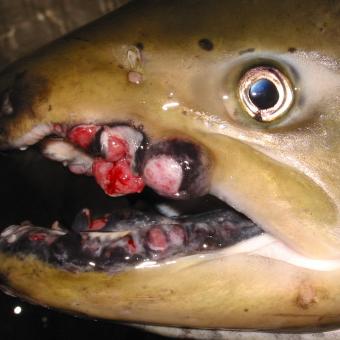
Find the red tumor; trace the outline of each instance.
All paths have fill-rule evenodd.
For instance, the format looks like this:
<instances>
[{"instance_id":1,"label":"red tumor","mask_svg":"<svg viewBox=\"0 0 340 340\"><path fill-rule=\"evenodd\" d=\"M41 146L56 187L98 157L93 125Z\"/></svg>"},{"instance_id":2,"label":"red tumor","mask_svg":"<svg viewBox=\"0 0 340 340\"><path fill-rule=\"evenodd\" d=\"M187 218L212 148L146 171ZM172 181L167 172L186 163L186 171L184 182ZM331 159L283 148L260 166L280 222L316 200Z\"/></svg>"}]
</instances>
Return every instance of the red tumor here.
<instances>
[{"instance_id":1,"label":"red tumor","mask_svg":"<svg viewBox=\"0 0 340 340\"><path fill-rule=\"evenodd\" d=\"M113 196L123 195L133 193L138 193L142 191L144 187L144 183L141 177L133 174L131 170L130 161L129 163L126 159L122 159L115 163L107 161L101 158L97 158L93 163L93 174L97 182L108 195Z\"/></svg>"},{"instance_id":2,"label":"red tumor","mask_svg":"<svg viewBox=\"0 0 340 340\"><path fill-rule=\"evenodd\" d=\"M91 144L93 141L96 134L100 128L101 127L99 127L95 125L80 125L73 128L69 131L67 136L71 142L72 143L84 149L88 149Z\"/></svg>"}]
</instances>

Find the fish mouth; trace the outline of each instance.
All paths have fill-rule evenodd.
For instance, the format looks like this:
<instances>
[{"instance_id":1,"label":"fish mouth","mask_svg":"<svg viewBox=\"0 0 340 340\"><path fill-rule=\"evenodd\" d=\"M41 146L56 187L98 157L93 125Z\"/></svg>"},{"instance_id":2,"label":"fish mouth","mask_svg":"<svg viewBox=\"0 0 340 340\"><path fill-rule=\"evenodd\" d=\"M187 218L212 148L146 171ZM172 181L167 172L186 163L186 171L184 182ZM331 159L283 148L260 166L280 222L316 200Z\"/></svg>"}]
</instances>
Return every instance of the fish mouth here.
<instances>
[{"instance_id":1,"label":"fish mouth","mask_svg":"<svg viewBox=\"0 0 340 340\"><path fill-rule=\"evenodd\" d=\"M246 216L213 195L207 194L209 161L201 148L183 155L176 155L195 143L178 137L151 143L142 130L130 123L116 123L103 126L79 125L70 127L59 125L40 125L13 144L12 148L22 150L4 154L4 163L13 165L3 167L12 181L19 182L30 176L29 170L13 174L13 168L27 167L27 162L34 164L35 169L46 169L40 184L35 183L29 190L15 195L16 205L20 199L24 207L32 196L38 197L49 211L53 211L52 216L39 216L36 212L39 208L33 206L23 222L19 221L17 211L16 222L2 232L0 240L0 248L3 253L23 257L31 255L48 264L71 272L101 271L109 273L159 266L172 263L189 256L203 258L227 256L243 253L263 256L292 264L296 266L315 270L326 271L337 269L340 265L338 260L317 260L306 257L292 249ZM164 154L181 166L196 167L199 173L191 177L183 171L180 180L166 177L177 175L176 171L163 174L157 165L157 176L166 178L163 182L145 174L149 159L164 161ZM129 163L124 173L125 182L112 178L112 172L105 173L105 166L96 172L96 165L106 161L115 168L123 160ZM51 177L56 186L67 183L65 192L54 197L51 188L52 200L44 193L46 185L50 187ZM120 152L117 140L109 144L108 140L117 133L126 143L128 151L120 159L116 154ZM68 204L61 212L51 206L57 201ZM74 190L72 202L67 196ZM51 225L50 229L36 225ZM151 189L143 187L150 182ZM172 166L165 158L166 166ZM190 179L195 182L195 186L191 185ZM52 169L57 169L58 177ZM9 158L15 159L11 164Z\"/></svg>"},{"instance_id":2,"label":"fish mouth","mask_svg":"<svg viewBox=\"0 0 340 340\"><path fill-rule=\"evenodd\" d=\"M93 174L94 162L99 160L103 148L93 145L85 147L72 143L65 132L73 130L78 127L58 129L63 132L51 134L45 126L34 130L11 147L15 149L1 154L3 177L7 178L8 191L13 191L13 181L19 189L8 195L5 211L13 211L10 206L25 206L22 212L16 211L3 216L3 224L12 224L1 233L0 248L3 253L23 257L31 255L44 262L59 268L72 271L102 271L112 273L134 269L157 266L189 256L203 256L227 249L249 239L264 234L262 228L221 200L209 194L200 195L193 197L184 186L174 194L172 190L160 194L147 187L143 187L141 192L130 193L131 185L126 185L122 190L117 183L114 189L124 191L116 193L111 187L103 185L104 181ZM145 156L136 148L131 168L135 177ZM136 130L128 124L109 125L115 129L131 129L129 139ZM44 175L37 181L37 169L44 169ZM139 147L145 148L146 141L140 138ZM62 193L56 188L61 185L66 187ZM93 143L100 143L98 132ZM36 201L31 205L29 197L35 197ZM45 212L38 209L40 204L45 206ZM98 129L102 135L105 127ZM28 189L26 181L31 182ZM171 139L170 144L178 141Z\"/></svg>"}]
</instances>

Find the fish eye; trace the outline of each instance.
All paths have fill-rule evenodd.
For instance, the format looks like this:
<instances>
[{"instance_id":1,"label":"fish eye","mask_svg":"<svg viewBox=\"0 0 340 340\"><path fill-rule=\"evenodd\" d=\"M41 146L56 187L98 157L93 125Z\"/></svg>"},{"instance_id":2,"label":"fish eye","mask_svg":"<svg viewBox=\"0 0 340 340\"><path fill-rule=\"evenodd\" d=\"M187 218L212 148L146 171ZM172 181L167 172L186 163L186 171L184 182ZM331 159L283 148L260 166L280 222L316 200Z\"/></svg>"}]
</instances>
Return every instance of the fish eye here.
<instances>
[{"instance_id":1,"label":"fish eye","mask_svg":"<svg viewBox=\"0 0 340 340\"><path fill-rule=\"evenodd\" d=\"M241 78L239 84L239 97L242 104L248 114L257 121L266 122L270 122L275 120L287 113L293 102L294 95L290 80L280 71L276 68L268 66L259 66L249 69Z\"/></svg>"}]
</instances>

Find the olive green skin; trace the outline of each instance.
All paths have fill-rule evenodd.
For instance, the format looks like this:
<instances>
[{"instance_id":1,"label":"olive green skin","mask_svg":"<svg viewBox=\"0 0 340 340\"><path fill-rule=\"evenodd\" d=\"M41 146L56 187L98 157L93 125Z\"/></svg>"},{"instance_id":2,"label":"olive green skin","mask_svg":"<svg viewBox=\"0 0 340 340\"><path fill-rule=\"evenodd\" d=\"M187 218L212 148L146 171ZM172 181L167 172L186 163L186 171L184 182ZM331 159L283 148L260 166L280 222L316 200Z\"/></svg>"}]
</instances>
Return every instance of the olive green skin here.
<instances>
[{"instance_id":1,"label":"olive green skin","mask_svg":"<svg viewBox=\"0 0 340 340\"><path fill-rule=\"evenodd\" d=\"M65 124L127 122L143 125L145 131L153 140L176 136L193 140L205 149L211 160L211 192L244 213L268 231L297 251L311 258L338 259L340 255L340 114L340 24L340 2L318 0L301 1L171 0L165 1L138 1L52 44L10 67L0 78L0 89L14 88L15 98L13 102L14 114L1 120L3 148L18 145L17 141L34 127L43 123ZM3 254L0 269L6 279L6 285L40 303L66 309L96 317L182 326L222 328L256 328L271 329L335 324L340 318L339 270L322 272L304 269L271 258L244 253L209 262L194 258L187 260L192 264L184 269L178 264L156 268L130 271L119 275L100 274L67 274L31 259L28 265L22 265L25 261ZM294 104L284 117L271 123L258 122L248 116L238 99L238 82L245 69L258 64L269 64L277 67L289 77L295 92ZM38 266L44 279L40 279L39 292L30 283L34 278L31 269ZM82 297L77 287L83 275L90 280ZM139 85L128 80L132 72L137 72L143 78ZM107 291L99 283L104 275L109 282ZM175 107L164 111L164 103L177 102ZM96 303L99 285L103 299ZM208 39L213 46L200 43L201 39ZM53 272L53 280L47 280L49 271ZM64 280L65 275L76 275L70 280ZM113 301L109 297L118 292Z\"/></svg>"}]
</instances>

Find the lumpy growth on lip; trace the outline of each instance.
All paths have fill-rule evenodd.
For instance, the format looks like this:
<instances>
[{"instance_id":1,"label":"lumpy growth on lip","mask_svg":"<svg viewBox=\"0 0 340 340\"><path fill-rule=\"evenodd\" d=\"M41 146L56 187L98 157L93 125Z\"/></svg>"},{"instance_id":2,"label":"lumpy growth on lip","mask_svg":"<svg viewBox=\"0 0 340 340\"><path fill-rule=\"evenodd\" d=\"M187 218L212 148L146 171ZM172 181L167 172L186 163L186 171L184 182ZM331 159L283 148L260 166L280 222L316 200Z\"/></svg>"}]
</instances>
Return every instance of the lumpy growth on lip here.
<instances>
[{"instance_id":1,"label":"lumpy growth on lip","mask_svg":"<svg viewBox=\"0 0 340 340\"><path fill-rule=\"evenodd\" d=\"M55 124L58 128L53 128L54 135L59 136L47 138L43 141L43 154L49 158L63 163L72 173L93 176L98 184L108 196L118 196L135 193L140 193L146 185L162 196L178 199L185 199L202 196L209 192L211 163L207 150L195 142L185 138L177 138L173 137L162 140L150 140L140 129L127 124L118 123L109 125L84 124L69 128Z\"/></svg>"},{"instance_id":2,"label":"lumpy growth on lip","mask_svg":"<svg viewBox=\"0 0 340 340\"><path fill-rule=\"evenodd\" d=\"M127 124L105 125L83 124L68 129L65 140L48 139L43 150L44 154L51 159L63 162L73 173L93 176L105 193L110 196L119 196L134 193L140 193L146 184L160 195L177 199L185 199L204 195L209 192L210 178L210 161L206 152L197 144L189 140L177 138L171 138L159 141L149 141L141 131Z\"/></svg>"},{"instance_id":3,"label":"lumpy growth on lip","mask_svg":"<svg viewBox=\"0 0 340 340\"><path fill-rule=\"evenodd\" d=\"M144 183L141 177L132 173L131 168L129 161L125 159L121 159L116 162L112 162L108 161L99 158L94 161L92 169L93 175L98 183L107 195L113 196L122 195L132 193L138 193L142 191L144 187Z\"/></svg>"},{"instance_id":4,"label":"lumpy growth on lip","mask_svg":"<svg viewBox=\"0 0 340 340\"><path fill-rule=\"evenodd\" d=\"M145 181L159 193L168 196L176 195L179 191L183 177L183 173L182 168L178 162L171 157L164 155L160 155L159 157L155 157L150 159L146 164L144 168L144 177Z\"/></svg>"},{"instance_id":5,"label":"lumpy growth on lip","mask_svg":"<svg viewBox=\"0 0 340 340\"><path fill-rule=\"evenodd\" d=\"M82 148L87 150L89 148L93 141L97 132L99 131L100 127L95 125L80 125L71 129L68 133L68 137L71 142L76 145Z\"/></svg>"},{"instance_id":6,"label":"lumpy growth on lip","mask_svg":"<svg viewBox=\"0 0 340 340\"><path fill-rule=\"evenodd\" d=\"M157 192L161 195L177 199L184 199L201 196L205 194L209 191L210 179L210 161L208 155L200 146L188 140L176 138L172 138L151 144L146 153L143 164L143 178L146 184L153 188Z\"/></svg>"},{"instance_id":7,"label":"lumpy growth on lip","mask_svg":"<svg viewBox=\"0 0 340 340\"><path fill-rule=\"evenodd\" d=\"M146 266L180 257L219 250L262 233L262 229L241 214L227 208L196 215L170 218L154 213L149 213L132 210L114 212L101 217L92 218L90 210L85 209L77 215L70 231L64 230L54 230L36 227L31 225L13 226L4 231L0 238L0 251L7 253L14 253L24 255L34 255L43 261L67 270L86 271L101 270L113 272L124 270L136 266Z\"/></svg>"},{"instance_id":8,"label":"lumpy growth on lip","mask_svg":"<svg viewBox=\"0 0 340 340\"><path fill-rule=\"evenodd\" d=\"M68 133L68 138L71 142L88 151L95 150L97 154L92 164L92 174L97 182L107 195L116 196L132 193L138 193L142 191L144 187L144 183L141 177L134 173L133 168L133 163L135 154L142 140L141 133L128 126L115 126L111 127L107 126L101 127L94 125L82 125L72 128ZM99 140L99 146L95 145Z\"/></svg>"}]
</instances>

